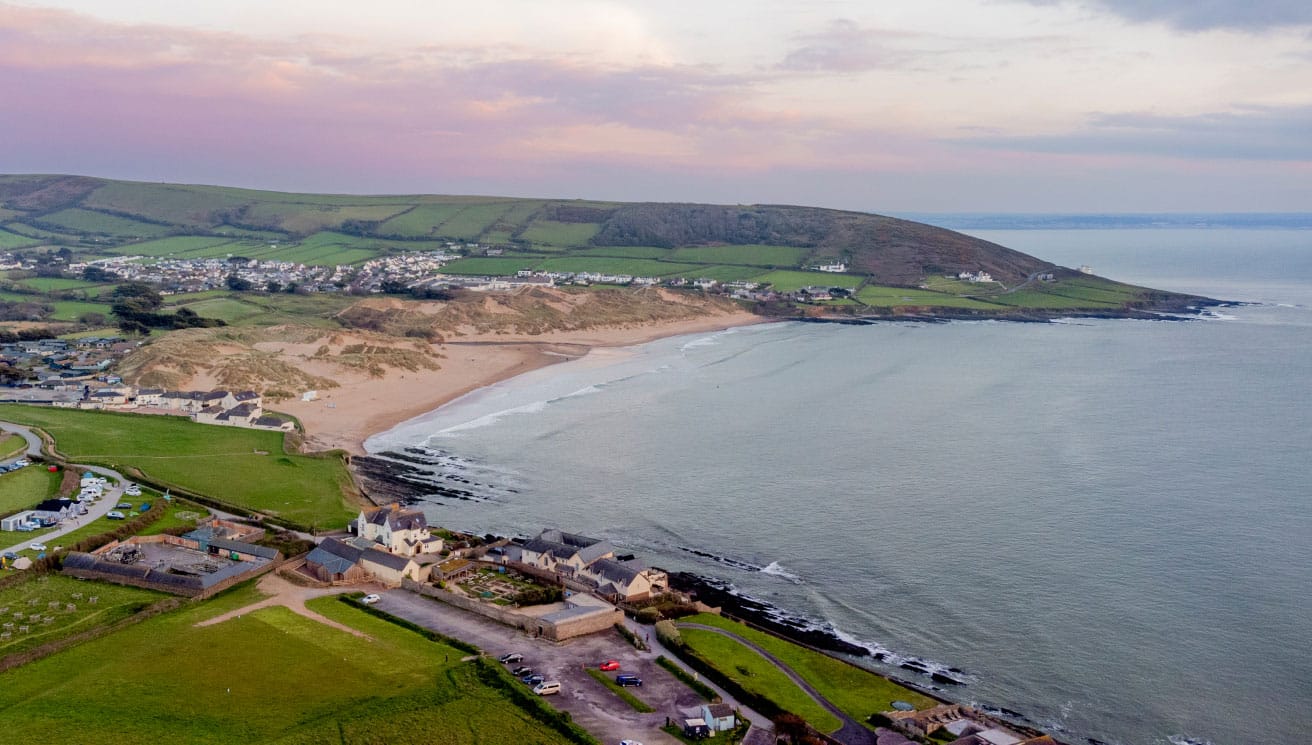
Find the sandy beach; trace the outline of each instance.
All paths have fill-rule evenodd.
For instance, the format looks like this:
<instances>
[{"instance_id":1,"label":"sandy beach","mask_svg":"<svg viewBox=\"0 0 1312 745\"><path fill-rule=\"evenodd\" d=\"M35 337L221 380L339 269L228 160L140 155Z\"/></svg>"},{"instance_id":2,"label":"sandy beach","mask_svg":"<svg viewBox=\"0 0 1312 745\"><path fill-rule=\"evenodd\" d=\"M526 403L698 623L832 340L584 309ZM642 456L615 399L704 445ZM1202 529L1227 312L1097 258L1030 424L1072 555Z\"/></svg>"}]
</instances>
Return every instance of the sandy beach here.
<instances>
[{"instance_id":1,"label":"sandy beach","mask_svg":"<svg viewBox=\"0 0 1312 745\"><path fill-rule=\"evenodd\" d=\"M354 454L364 454L363 442L371 435L436 408L468 392L555 363L584 356L594 349L626 347L676 335L708 332L764 322L771 320L745 311L672 322L526 335L508 334L467 335L435 346L440 369L411 371L391 369L377 378L359 372L336 377L339 387L322 390L314 401L291 400L278 403L274 408L298 417L306 430L306 450L342 449Z\"/></svg>"}]
</instances>

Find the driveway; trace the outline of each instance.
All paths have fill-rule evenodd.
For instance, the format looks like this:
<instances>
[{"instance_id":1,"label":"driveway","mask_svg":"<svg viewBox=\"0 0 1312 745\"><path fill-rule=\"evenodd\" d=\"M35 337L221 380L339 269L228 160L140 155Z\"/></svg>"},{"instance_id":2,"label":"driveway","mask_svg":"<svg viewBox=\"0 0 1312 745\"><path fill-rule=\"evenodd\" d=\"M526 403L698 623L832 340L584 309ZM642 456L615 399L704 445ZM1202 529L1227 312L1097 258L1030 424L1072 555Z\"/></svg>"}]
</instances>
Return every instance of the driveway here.
<instances>
[{"instance_id":1,"label":"driveway","mask_svg":"<svg viewBox=\"0 0 1312 745\"><path fill-rule=\"evenodd\" d=\"M574 721L605 743L635 738L648 745L678 745L678 741L660 730L667 718L680 718L680 708L699 707L704 699L655 663L655 653L640 653L614 631L608 630L558 643L530 637L523 632L403 589L384 592L377 608L429 629L475 644L493 658L512 651L524 655L524 663L548 678L561 681L561 694L551 697L550 704L569 713ZM639 713L585 671L610 658L621 662L621 672L640 675L645 685L627 690L657 711L646 714Z\"/></svg>"}]
</instances>

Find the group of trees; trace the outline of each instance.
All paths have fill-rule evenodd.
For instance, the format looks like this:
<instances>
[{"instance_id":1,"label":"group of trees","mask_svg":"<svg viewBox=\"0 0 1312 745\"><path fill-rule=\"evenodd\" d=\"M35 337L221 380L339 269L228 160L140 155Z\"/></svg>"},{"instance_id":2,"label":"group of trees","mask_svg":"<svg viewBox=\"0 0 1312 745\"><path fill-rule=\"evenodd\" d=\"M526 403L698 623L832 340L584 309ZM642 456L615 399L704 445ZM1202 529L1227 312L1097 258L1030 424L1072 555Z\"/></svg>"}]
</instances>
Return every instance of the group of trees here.
<instances>
[{"instance_id":1,"label":"group of trees","mask_svg":"<svg viewBox=\"0 0 1312 745\"><path fill-rule=\"evenodd\" d=\"M151 285L139 282L129 282L117 286L112 294L112 312L119 320L119 329L127 334L146 334L153 328L176 329L202 327L215 327L227 325L222 319L204 318L188 308L180 308L174 313L159 312L164 299Z\"/></svg>"}]
</instances>

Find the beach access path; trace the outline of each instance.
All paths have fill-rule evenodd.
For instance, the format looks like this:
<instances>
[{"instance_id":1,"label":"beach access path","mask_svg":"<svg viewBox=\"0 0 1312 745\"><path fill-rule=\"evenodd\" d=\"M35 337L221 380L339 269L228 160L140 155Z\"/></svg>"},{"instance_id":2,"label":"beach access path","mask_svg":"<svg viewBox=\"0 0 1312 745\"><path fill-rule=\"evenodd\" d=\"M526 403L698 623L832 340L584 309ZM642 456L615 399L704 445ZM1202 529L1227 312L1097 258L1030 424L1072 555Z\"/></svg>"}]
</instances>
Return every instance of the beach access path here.
<instances>
[{"instance_id":1,"label":"beach access path","mask_svg":"<svg viewBox=\"0 0 1312 745\"><path fill-rule=\"evenodd\" d=\"M92 521L103 517L115 507L123 493L123 486L129 480L117 471L103 467L74 464L69 464L65 467L81 472L89 471L108 478L117 484L109 488L101 498L88 507L88 513L64 520L60 527L55 530L32 537L20 538L19 542L10 546L0 547L0 553L25 549L31 542L38 542L50 545L52 540L76 530ZM29 428L6 422L0 422L0 431L20 435L27 441L27 457L42 458L43 440ZM21 537L25 534L15 534Z\"/></svg>"},{"instance_id":2,"label":"beach access path","mask_svg":"<svg viewBox=\"0 0 1312 745\"><path fill-rule=\"evenodd\" d=\"M854 719L829 701L790 667L768 652L746 638L727 630L704 624L676 622L676 627L708 631L730 638L757 653L786 675L797 685L820 705L839 718L844 725L837 731L829 735L833 738L849 745L876 745L877 734Z\"/></svg>"}]
</instances>

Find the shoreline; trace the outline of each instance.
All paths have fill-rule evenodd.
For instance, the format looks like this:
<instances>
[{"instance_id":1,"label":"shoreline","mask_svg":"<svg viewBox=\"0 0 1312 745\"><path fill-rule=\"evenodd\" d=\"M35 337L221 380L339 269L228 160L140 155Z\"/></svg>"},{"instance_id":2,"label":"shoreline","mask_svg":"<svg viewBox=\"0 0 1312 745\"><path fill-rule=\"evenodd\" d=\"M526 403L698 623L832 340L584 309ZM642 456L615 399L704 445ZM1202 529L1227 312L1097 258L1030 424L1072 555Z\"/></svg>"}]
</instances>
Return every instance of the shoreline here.
<instances>
[{"instance_id":1,"label":"shoreline","mask_svg":"<svg viewBox=\"0 0 1312 745\"><path fill-rule=\"evenodd\" d=\"M472 335L455 338L433 345L440 356L438 370L390 370L381 376L338 381L339 387L323 390L312 401L290 400L279 403L276 410L296 417L305 426L305 450L343 449L352 456L368 456L363 444L370 437L435 410L467 394L553 364L584 358L596 350L626 348L680 335L716 332L730 328L791 320L761 316L744 311L669 323L556 332L537 335L516 334Z\"/></svg>"}]
</instances>

